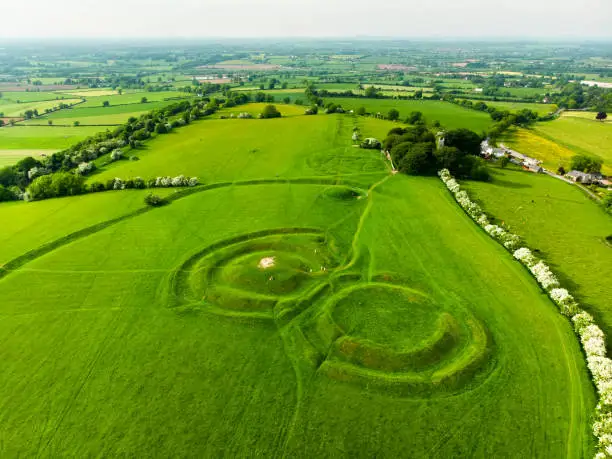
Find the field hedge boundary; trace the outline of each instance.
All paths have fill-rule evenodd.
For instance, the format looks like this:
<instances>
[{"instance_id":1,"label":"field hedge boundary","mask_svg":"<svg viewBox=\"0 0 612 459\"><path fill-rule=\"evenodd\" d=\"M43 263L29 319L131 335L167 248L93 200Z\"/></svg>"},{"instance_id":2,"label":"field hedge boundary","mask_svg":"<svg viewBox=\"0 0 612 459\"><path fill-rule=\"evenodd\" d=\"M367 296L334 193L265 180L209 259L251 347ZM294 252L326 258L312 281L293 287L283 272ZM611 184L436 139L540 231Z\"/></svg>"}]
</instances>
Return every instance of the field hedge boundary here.
<instances>
[{"instance_id":1,"label":"field hedge boundary","mask_svg":"<svg viewBox=\"0 0 612 459\"><path fill-rule=\"evenodd\" d=\"M565 288L561 288L559 280L544 262L533 255L532 251L523 245L519 247L521 239L504 228L490 224L487 216L477 204L470 200L467 192L463 191L447 169L442 169L437 173L455 199L468 215L491 236L511 252L514 258L526 267L541 287L558 307L561 313L571 321L574 330L579 339L591 377L592 382L597 390L598 402L591 431L597 439L597 451L594 459L612 458L612 360L607 355L604 332L595 324L594 318L580 307L572 295Z\"/></svg>"}]
</instances>

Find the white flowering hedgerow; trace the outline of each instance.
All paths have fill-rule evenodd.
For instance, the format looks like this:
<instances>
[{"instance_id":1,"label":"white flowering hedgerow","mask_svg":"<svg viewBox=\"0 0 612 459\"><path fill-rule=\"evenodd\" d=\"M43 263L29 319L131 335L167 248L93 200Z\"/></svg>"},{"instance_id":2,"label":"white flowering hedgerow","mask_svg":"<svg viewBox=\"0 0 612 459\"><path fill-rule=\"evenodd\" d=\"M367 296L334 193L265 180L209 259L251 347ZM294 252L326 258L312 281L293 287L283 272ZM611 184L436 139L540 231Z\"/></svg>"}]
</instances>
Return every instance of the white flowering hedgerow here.
<instances>
[{"instance_id":1,"label":"white flowering hedgerow","mask_svg":"<svg viewBox=\"0 0 612 459\"><path fill-rule=\"evenodd\" d=\"M189 186L191 187L199 185L199 178L195 177L188 178L182 175L174 177L157 177L151 186L158 187L184 187Z\"/></svg>"},{"instance_id":2,"label":"white flowering hedgerow","mask_svg":"<svg viewBox=\"0 0 612 459\"><path fill-rule=\"evenodd\" d=\"M534 265L529 268L543 288L547 290L552 288L559 287L559 282L555 275L551 271L549 267L542 261L540 261Z\"/></svg>"}]
</instances>

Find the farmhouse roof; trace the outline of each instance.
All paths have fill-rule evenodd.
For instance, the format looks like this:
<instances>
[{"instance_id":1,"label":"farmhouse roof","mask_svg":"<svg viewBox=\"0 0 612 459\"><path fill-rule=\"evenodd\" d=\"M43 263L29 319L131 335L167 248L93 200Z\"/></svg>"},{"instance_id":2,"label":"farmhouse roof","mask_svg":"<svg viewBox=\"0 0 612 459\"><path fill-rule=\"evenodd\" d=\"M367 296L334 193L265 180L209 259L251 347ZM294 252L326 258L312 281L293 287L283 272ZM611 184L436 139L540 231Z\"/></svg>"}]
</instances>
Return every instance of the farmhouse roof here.
<instances>
[{"instance_id":1,"label":"farmhouse roof","mask_svg":"<svg viewBox=\"0 0 612 459\"><path fill-rule=\"evenodd\" d=\"M566 175L573 178L590 179L592 178L592 175L580 171L574 170L571 171L566 174Z\"/></svg>"}]
</instances>

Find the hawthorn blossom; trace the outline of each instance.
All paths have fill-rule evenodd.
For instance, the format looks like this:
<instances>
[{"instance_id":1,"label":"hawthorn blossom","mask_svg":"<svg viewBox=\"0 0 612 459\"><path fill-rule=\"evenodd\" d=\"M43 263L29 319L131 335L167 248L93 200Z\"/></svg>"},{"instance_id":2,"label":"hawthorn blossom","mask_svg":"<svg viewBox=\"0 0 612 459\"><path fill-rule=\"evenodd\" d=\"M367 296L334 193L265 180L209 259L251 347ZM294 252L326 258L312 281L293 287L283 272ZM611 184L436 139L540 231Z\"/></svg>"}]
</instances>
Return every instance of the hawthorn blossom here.
<instances>
[{"instance_id":1,"label":"hawthorn blossom","mask_svg":"<svg viewBox=\"0 0 612 459\"><path fill-rule=\"evenodd\" d=\"M559 281L550 270L548 266L542 261L539 261L538 263L530 267L529 268L536 278L536 279L545 290L559 286Z\"/></svg>"}]
</instances>

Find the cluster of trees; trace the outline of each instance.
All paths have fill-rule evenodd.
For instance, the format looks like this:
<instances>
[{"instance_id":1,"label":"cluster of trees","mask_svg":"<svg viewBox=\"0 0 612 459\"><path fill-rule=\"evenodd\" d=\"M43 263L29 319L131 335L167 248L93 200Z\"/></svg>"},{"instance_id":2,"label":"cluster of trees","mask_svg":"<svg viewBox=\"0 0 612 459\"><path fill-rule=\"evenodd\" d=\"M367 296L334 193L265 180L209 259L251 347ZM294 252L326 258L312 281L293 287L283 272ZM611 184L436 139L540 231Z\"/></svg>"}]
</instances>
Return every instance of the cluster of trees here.
<instances>
[{"instance_id":1,"label":"cluster of trees","mask_svg":"<svg viewBox=\"0 0 612 459\"><path fill-rule=\"evenodd\" d=\"M282 116L281 114L276 107L277 106L271 105L267 105L263 110L260 115L260 118L266 119L271 118L278 118Z\"/></svg>"},{"instance_id":2,"label":"cluster of trees","mask_svg":"<svg viewBox=\"0 0 612 459\"><path fill-rule=\"evenodd\" d=\"M583 154L579 154L572 157L571 162L571 169L587 173L599 173L601 169L603 163L601 159Z\"/></svg>"},{"instance_id":3,"label":"cluster of trees","mask_svg":"<svg viewBox=\"0 0 612 459\"><path fill-rule=\"evenodd\" d=\"M40 176L34 179L28 188L29 198L33 200L37 200L65 196L71 196L80 194L85 191L85 178L79 175L68 172L60 172L53 174Z\"/></svg>"},{"instance_id":4,"label":"cluster of trees","mask_svg":"<svg viewBox=\"0 0 612 459\"><path fill-rule=\"evenodd\" d=\"M455 176L485 181L490 179L489 172L483 159L479 157L482 138L477 134L467 129L460 129L447 131L442 139L436 142L436 135L423 125L417 125L412 127L391 129L383 142L383 149L389 153L397 169L401 172L411 175L434 175L438 169L448 169Z\"/></svg>"},{"instance_id":5,"label":"cluster of trees","mask_svg":"<svg viewBox=\"0 0 612 459\"><path fill-rule=\"evenodd\" d=\"M560 108L577 109L583 108L600 111L608 111L612 110L612 90L595 86L586 86L578 82L571 82L562 85L560 92L550 94L551 101L557 104Z\"/></svg>"}]
</instances>

